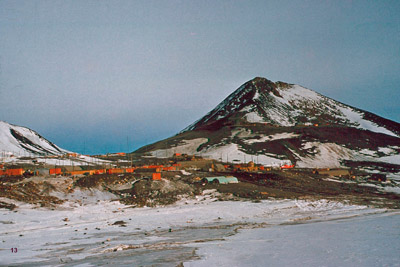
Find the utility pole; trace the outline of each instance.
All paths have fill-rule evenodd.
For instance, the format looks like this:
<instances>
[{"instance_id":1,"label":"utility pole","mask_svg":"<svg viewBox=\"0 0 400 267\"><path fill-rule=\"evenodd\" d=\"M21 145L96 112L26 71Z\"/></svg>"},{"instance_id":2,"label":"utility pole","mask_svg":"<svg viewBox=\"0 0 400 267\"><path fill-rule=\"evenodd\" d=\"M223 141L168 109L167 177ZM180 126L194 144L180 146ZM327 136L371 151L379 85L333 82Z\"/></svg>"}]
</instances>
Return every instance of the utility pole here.
<instances>
[{"instance_id":1,"label":"utility pole","mask_svg":"<svg viewBox=\"0 0 400 267\"><path fill-rule=\"evenodd\" d=\"M131 152L129 150L129 136L127 136L127 153Z\"/></svg>"},{"instance_id":2,"label":"utility pole","mask_svg":"<svg viewBox=\"0 0 400 267\"><path fill-rule=\"evenodd\" d=\"M168 158L167 153L168 141L166 141L165 154L166 160L166 164L167 166Z\"/></svg>"}]
</instances>

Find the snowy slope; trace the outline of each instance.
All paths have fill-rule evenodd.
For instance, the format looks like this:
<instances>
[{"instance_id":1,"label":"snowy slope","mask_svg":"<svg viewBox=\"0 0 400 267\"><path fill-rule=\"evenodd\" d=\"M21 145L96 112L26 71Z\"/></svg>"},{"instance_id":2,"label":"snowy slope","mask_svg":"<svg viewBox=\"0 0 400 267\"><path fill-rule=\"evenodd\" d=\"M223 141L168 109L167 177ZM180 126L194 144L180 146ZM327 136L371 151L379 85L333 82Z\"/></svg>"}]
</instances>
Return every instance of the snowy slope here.
<instances>
[{"instance_id":1,"label":"snowy slope","mask_svg":"<svg viewBox=\"0 0 400 267\"><path fill-rule=\"evenodd\" d=\"M259 155L253 155L248 153L244 150L237 144L232 143L228 144L219 144L211 146L201 150L197 149L202 145L205 144L209 141L205 138L197 138L199 139L187 140L177 145L167 149L160 149L151 151L151 155L159 158L172 157L176 153L183 153L187 154L200 156L206 158L214 159L222 161L238 163L241 162L247 162L251 161L265 165L270 166L276 166L276 167L291 163L288 159L284 158L279 158L275 155L271 155L269 156L265 154Z\"/></svg>"},{"instance_id":2,"label":"snowy slope","mask_svg":"<svg viewBox=\"0 0 400 267\"><path fill-rule=\"evenodd\" d=\"M14 125L8 123L0 120L0 153L11 154L18 156L29 155L59 155L70 152L60 148L54 144L47 140L41 136L36 132L28 128Z\"/></svg>"}]
</instances>

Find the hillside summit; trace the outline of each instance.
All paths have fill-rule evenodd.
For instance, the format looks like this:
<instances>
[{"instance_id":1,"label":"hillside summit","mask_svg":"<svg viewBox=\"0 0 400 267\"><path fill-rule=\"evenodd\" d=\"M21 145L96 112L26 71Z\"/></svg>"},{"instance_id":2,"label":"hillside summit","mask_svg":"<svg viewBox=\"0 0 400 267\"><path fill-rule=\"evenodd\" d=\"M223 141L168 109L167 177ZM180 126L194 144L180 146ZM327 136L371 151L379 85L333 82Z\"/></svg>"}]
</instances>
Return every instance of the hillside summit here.
<instances>
[{"instance_id":1,"label":"hillside summit","mask_svg":"<svg viewBox=\"0 0 400 267\"><path fill-rule=\"evenodd\" d=\"M234 124L239 122L262 123L285 127L316 124L325 125L336 125L354 127L395 136L400 136L400 127L398 123L388 120L376 115L344 104L324 96L316 92L298 85L290 84L279 81L275 83L265 78L260 77L256 77L241 86L224 100L215 108L199 120L187 127L184 131L213 127L213 124L225 125Z\"/></svg>"}]
</instances>

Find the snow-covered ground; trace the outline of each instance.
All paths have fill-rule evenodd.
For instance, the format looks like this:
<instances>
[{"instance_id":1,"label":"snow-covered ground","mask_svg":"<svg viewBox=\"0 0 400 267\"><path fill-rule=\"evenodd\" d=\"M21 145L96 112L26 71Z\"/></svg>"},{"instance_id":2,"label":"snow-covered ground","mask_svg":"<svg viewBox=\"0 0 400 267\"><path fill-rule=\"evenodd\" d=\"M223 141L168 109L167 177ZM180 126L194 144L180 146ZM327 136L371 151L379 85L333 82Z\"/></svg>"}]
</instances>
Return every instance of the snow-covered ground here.
<instances>
[{"instance_id":1,"label":"snow-covered ground","mask_svg":"<svg viewBox=\"0 0 400 267\"><path fill-rule=\"evenodd\" d=\"M200 261L185 262L185 266L287 266L364 266L400 266L400 240L399 236L400 218L400 213L396 212L343 219L293 225L283 225L247 230L240 230L238 234L228 237L223 241L218 241L200 244L197 253L203 256Z\"/></svg>"},{"instance_id":2,"label":"snow-covered ground","mask_svg":"<svg viewBox=\"0 0 400 267\"><path fill-rule=\"evenodd\" d=\"M96 201L90 199L86 202L67 202L54 210L35 208L30 205L20 203L17 211L0 210L0 257L2 265L27 265L31 266L64 265L94 266L107 264L112 265L160 265L174 266L183 261L185 266L297 266L307 264L311 266L369 266L394 266L400 262L399 212L390 212L386 210L350 205L324 200L316 201L294 200L270 200L257 203L246 201L216 201L217 192L210 190L194 199L184 199L175 205L153 208L131 208L121 204L117 201ZM11 248L17 248L18 253L12 253Z\"/></svg>"}]
</instances>

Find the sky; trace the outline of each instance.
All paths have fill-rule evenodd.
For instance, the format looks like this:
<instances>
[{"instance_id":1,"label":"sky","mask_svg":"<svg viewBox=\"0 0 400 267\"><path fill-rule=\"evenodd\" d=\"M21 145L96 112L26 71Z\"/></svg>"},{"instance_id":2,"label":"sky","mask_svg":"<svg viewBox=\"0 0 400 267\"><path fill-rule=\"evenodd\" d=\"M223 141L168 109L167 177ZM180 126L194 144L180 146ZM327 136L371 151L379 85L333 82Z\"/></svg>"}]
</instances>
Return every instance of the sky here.
<instances>
[{"instance_id":1,"label":"sky","mask_svg":"<svg viewBox=\"0 0 400 267\"><path fill-rule=\"evenodd\" d=\"M22 1L0 0L0 120L32 129L62 148L86 154L132 151L144 145L172 136L204 115L242 84L258 75L271 80L299 84L336 100L372 112L400 123L400 1L337 0L269 1L188 1L169 0L157 1L67 1Z\"/></svg>"}]
</instances>

